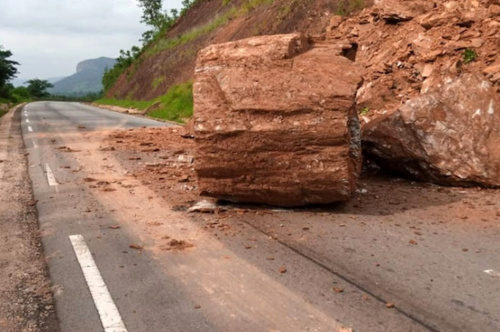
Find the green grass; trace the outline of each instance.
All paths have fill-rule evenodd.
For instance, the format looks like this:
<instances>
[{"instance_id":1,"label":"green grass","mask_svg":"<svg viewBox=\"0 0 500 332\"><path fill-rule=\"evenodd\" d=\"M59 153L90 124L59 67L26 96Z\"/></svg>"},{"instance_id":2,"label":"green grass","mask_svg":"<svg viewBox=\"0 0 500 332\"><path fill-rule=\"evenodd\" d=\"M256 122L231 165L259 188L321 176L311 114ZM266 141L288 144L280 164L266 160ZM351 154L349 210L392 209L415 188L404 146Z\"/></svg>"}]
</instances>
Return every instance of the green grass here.
<instances>
[{"instance_id":1,"label":"green grass","mask_svg":"<svg viewBox=\"0 0 500 332\"><path fill-rule=\"evenodd\" d=\"M7 113L6 111L0 110L0 118Z\"/></svg>"},{"instance_id":2,"label":"green grass","mask_svg":"<svg viewBox=\"0 0 500 332\"><path fill-rule=\"evenodd\" d=\"M184 122L184 120L192 116L193 112L193 100L192 83L186 83L171 87L166 94L158 98L161 103L161 107L148 113L149 116L156 118L180 122Z\"/></svg>"},{"instance_id":3,"label":"green grass","mask_svg":"<svg viewBox=\"0 0 500 332\"><path fill-rule=\"evenodd\" d=\"M474 50L468 49L467 48L464 52L463 56L464 60L464 64L468 64L476 60L477 58L477 54Z\"/></svg>"},{"instance_id":4,"label":"green grass","mask_svg":"<svg viewBox=\"0 0 500 332\"><path fill-rule=\"evenodd\" d=\"M237 17L247 15L252 11L257 8L264 5L270 5L274 3L274 0L246 0L239 8L233 7L228 10L223 14L217 16L209 22L193 29L175 38L165 39L159 39L145 52L147 56L151 56L166 50L188 43L201 37L224 25L229 21Z\"/></svg>"},{"instance_id":5,"label":"green grass","mask_svg":"<svg viewBox=\"0 0 500 332\"><path fill-rule=\"evenodd\" d=\"M342 0L337 7L336 14L342 16L346 16L356 11L358 11L366 7L366 3L365 0Z\"/></svg>"},{"instance_id":6,"label":"green grass","mask_svg":"<svg viewBox=\"0 0 500 332\"><path fill-rule=\"evenodd\" d=\"M165 79L165 77L161 76L162 77L158 77L153 80L151 84L152 88L155 89L159 86L164 83Z\"/></svg>"},{"instance_id":7,"label":"green grass","mask_svg":"<svg viewBox=\"0 0 500 332\"><path fill-rule=\"evenodd\" d=\"M140 110L145 110L149 107L155 104L159 104L158 107L147 113L150 117L183 123L187 119L193 115L193 104L192 83L189 82L178 85L172 86L165 95L159 97L148 101L136 101L128 99L121 100L105 98L97 100L96 103L106 105L112 105L127 108L132 108Z\"/></svg>"}]
</instances>

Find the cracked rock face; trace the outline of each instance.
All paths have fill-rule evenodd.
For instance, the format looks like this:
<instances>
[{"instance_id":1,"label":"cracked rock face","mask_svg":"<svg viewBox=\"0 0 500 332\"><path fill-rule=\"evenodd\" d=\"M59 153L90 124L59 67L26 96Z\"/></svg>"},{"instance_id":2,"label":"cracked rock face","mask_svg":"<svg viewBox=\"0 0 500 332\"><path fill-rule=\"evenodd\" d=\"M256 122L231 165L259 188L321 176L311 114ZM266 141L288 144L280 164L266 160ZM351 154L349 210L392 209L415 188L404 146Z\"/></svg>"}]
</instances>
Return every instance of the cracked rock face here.
<instances>
[{"instance_id":1,"label":"cracked rock face","mask_svg":"<svg viewBox=\"0 0 500 332\"><path fill-rule=\"evenodd\" d=\"M397 110L375 119L364 127L364 141L366 153L380 161L384 167L406 173L416 178L449 185L479 185L489 187L500 187L500 98L492 84L480 74L464 74L457 78L444 78L442 82L430 87L428 91L421 96L410 99Z\"/></svg>"},{"instance_id":2,"label":"cracked rock face","mask_svg":"<svg viewBox=\"0 0 500 332\"><path fill-rule=\"evenodd\" d=\"M197 174L201 194L231 201L286 206L296 206L331 203L348 200L355 188L362 161L360 147L359 123L354 102L356 92L362 81L362 73L359 67L351 61L338 55L338 50L324 44L315 46L311 41L299 34L257 37L208 47L199 53L195 72L194 95L195 104L193 126L196 139L195 169Z\"/></svg>"}]
</instances>

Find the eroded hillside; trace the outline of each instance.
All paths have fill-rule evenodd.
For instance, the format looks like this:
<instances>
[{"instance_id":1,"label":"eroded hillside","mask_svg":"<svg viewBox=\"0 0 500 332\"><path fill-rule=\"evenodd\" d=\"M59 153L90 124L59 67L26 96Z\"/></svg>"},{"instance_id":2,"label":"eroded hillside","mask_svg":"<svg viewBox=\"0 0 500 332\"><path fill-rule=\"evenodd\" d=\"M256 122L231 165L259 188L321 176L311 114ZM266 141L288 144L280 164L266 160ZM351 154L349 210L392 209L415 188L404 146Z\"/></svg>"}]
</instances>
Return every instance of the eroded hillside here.
<instances>
[{"instance_id":1,"label":"eroded hillside","mask_svg":"<svg viewBox=\"0 0 500 332\"><path fill-rule=\"evenodd\" d=\"M156 40L147 47L139 59L119 78L114 86L108 93L108 97L120 99L150 100L165 94L171 86L192 80L197 52L210 44L219 43L260 35L287 33L297 31L314 34L322 33L327 26L332 16L357 10L369 4L369 0L260 0L203 0L192 7L173 27L164 37Z\"/></svg>"}]
</instances>

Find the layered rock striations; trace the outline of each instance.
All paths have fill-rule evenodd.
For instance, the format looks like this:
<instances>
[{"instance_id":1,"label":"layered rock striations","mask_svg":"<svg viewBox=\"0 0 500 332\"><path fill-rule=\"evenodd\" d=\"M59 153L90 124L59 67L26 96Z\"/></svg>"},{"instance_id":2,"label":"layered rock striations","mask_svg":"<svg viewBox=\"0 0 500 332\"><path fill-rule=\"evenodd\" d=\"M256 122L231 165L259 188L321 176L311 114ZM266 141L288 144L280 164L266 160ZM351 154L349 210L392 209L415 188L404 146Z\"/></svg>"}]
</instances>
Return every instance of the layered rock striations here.
<instances>
[{"instance_id":1,"label":"layered rock striations","mask_svg":"<svg viewBox=\"0 0 500 332\"><path fill-rule=\"evenodd\" d=\"M282 206L295 206L329 203L348 200L354 190L361 165L359 124L354 102L356 92L362 81L362 70L346 57L338 56L338 47L334 45L316 45L307 38L299 34L258 37L211 46L201 51L198 57L195 74L194 93L195 105L193 126L196 139L195 169L201 194L237 202L258 203Z\"/></svg>"}]
</instances>

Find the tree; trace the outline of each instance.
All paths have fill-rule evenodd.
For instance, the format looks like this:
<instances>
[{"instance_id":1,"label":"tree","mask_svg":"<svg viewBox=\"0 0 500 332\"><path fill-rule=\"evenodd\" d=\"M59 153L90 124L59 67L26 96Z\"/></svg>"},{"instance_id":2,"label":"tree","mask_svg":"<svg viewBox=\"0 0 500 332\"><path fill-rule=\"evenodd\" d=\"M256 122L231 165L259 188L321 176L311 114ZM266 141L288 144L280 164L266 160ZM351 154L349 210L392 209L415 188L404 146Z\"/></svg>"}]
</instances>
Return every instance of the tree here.
<instances>
[{"instance_id":1,"label":"tree","mask_svg":"<svg viewBox=\"0 0 500 332\"><path fill-rule=\"evenodd\" d=\"M4 50L2 46L0 46L0 88L4 87L5 84L11 79L16 77L17 70L16 66L20 64L15 61L8 59L12 56L12 52L8 50Z\"/></svg>"},{"instance_id":2,"label":"tree","mask_svg":"<svg viewBox=\"0 0 500 332\"><path fill-rule=\"evenodd\" d=\"M155 28L155 30L159 31L165 23L167 17L162 10L162 0L138 0L140 6L143 10L143 14L141 18L141 22L146 24Z\"/></svg>"},{"instance_id":3,"label":"tree","mask_svg":"<svg viewBox=\"0 0 500 332\"><path fill-rule=\"evenodd\" d=\"M26 81L27 87L27 88L31 96L37 98L45 97L50 95L47 91L47 89L54 87L53 86L49 81L45 80L41 80L37 78Z\"/></svg>"}]
</instances>

